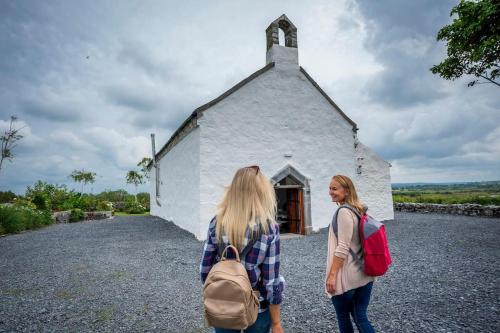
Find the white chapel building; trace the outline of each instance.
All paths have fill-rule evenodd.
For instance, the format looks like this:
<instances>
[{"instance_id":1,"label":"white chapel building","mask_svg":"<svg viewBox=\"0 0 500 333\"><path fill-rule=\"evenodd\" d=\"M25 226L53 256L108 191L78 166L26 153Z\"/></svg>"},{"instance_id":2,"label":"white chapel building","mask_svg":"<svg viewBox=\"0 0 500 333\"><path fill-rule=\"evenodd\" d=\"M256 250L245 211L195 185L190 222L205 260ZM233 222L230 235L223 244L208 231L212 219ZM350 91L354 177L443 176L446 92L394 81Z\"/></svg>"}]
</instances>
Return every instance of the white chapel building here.
<instances>
[{"instance_id":1,"label":"white chapel building","mask_svg":"<svg viewBox=\"0 0 500 333\"><path fill-rule=\"evenodd\" d=\"M332 175L345 174L353 179L363 202L369 206L369 214L382 221L394 218L390 176L390 165L357 139L358 128L355 122L346 115L298 63L297 29L284 14L269 25L266 31L267 44L266 65L218 97L193 111L161 149L156 153L153 142L154 160L151 164L151 214L170 221L194 234L199 240L205 239L209 222L215 214L217 204L238 168L251 165L258 165L274 184L278 201L278 220L282 232L306 234L328 226L336 208L329 195L328 188ZM279 45L279 29L284 31L285 45Z\"/></svg>"}]
</instances>

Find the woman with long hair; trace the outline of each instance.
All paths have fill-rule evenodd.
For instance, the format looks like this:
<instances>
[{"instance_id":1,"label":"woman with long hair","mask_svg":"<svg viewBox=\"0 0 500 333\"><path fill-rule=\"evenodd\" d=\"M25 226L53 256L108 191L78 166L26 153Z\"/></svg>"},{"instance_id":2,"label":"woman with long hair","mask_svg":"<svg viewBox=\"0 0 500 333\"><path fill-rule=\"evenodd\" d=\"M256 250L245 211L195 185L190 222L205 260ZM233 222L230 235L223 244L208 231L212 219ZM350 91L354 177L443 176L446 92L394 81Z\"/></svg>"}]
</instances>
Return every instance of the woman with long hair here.
<instances>
[{"instance_id":1,"label":"woman with long hair","mask_svg":"<svg viewBox=\"0 0 500 333\"><path fill-rule=\"evenodd\" d=\"M364 213L366 209L359 199L352 181L349 177L342 175L335 175L330 182L329 193L333 202L340 206L336 212L337 230L333 230L333 224L330 225L329 235L325 289L333 304L336 312L339 329L341 333L347 333L354 332L351 320L351 315L359 332L368 333L375 332L367 316L367 309L369 304L374 277L366 275L362 269L360 261L355 259L351 253L355 253L362 263L362 251L359 233L359 216Z\"/></svg>"},{"instance_id":2,"label":"woman with long hair","mask_svg":"<svg viewBox=\"0 0 500 333\"><path fill-rule=\"evenodd\" d=\"M258 166L252 166L238 169L222 200L218 205L217 216L210 222L200 270L202 282L204 283L212 267L219 259L218 253L228 245L232 245L237 248L240 253L247 244L254 244L244 257L239 258L245 267L253 289L260 292L260 300L259 312L256 322L244 331L248 333L267 333L271 328L273 333L283 332L280 316L280 305L284 288L284 280L280 273L280 244L279 227L275 220L276 212L276 199L274 189L267 177L263 174ZM215 328L215 333L232 332L240 331L219 328Z\"/></svg>"}]
</instances>

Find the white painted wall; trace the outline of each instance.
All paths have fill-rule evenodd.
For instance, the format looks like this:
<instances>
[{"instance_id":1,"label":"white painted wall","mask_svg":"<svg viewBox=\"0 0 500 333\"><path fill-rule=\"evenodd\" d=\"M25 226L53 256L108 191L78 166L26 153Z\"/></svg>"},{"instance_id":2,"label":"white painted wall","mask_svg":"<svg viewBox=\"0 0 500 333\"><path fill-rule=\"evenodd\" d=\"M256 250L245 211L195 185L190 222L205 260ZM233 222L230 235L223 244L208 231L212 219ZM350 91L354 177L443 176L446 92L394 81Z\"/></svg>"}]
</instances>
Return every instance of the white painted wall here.
<instances>
[{"instance_id":1,"label":"white painted wall","mask_svg":"<svg viewBox=\"0 0 500 333\"><path fill-rule=\"evenodd\" d=\"M287 63L276 63L275 67L264 73L204 112L202 117L198 119L198 127L180 142L160 161L161 197L161 207L156 206L154 198L154 171L151 178L152 189L151 214L173 221L181 227L191 232L200 240L205 239L209 222L216 212L216 205L224 193L224 186L229 185L236 170L240 167L257 164L269 179L289 164L309 179L311 199L311 217L313 231L328 225L336 208L327 191L332 176L339 173L349 176L354 180L363 201L369 205L371 214L380 220L393 219L393 214L389 164L381 159L367 147L361 144L355 149L352 127L319 92L300 71L298 65ZM356 175L356 160L359 155L364 158L362 175Z\"/></svg>"},{"instance_id":2,"label":"white painted wall","mask_svg":"<svg viewBox=\"0 0 500 333\"><path fill-rule=\"evenodd\" d=\"M327 226L331 219L335 207L328 194L328 185L333 174L340 173L355 177L355 155L352 125L348 123L304 76L297 65L283 64L276 64L276 66L250 82L234 93L204 112L198 122L201 128L200 141L200 197L201 209L200 214L202 229L206 228L215 211L215 206L223 194L223 186L229 185L234 173L239 167L258 164L267 176L271 177L289 163L309 179L311 188L311 214L313 230ZM291 158L284 157L285 154L292 154Z\"/></svg>"},{"instance_id":3,"label":"white painted wall","mask_svg":"<svg viewBox=\"0 0 500 333\"><path fill-rule=\"evenodd\" d=\"M361 200L369 207L368 213L377 219L382 220L389 220L394 218L392 194L390 174L390 164L382 159L377 155L373 151L360 142L356 150L357 157L363 157L362 163L361 174L357 174L354 180Z\"/></svg>"},{"instance_id":4,"label":"white painted wall","mask_svg":"<svg viewBox=\"0 0 500 333\"><path fill-rule=\"evenodd\" d=\"M200 194L199 190L200 182L200 129L196 128L184 138L158 162L160 170L160 196L159 200L161 207L156 204L155 195L155 173L153 167L151 171L151 214L173 222L184 229L192 233L198 238L202 238L200 226Z\"/></svg>"}]
</instances>

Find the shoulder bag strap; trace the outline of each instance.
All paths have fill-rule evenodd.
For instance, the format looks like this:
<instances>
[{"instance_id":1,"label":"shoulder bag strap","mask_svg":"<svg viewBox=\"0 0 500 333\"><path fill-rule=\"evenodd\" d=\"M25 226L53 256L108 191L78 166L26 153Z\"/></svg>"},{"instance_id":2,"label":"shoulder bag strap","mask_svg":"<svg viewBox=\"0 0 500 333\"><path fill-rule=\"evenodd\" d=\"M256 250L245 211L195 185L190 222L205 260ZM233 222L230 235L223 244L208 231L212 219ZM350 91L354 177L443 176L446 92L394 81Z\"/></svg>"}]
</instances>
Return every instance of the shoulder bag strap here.
<instances>
[{"instance_id":1,"label":"shoulder bag strap","mask_svg":"<svg viewBox=\"0 0 500 333\"><path fill-rule=\"evenodd\" d=\"M361 223L361 215L352 207L350 205L344 204L339 207L335 213L332 222L332 228L334 233L338 240L338 220L337 222L338 216L338 212L339 212L341 208L346 208L352 211L358 218L358 223ZM361 260L357 254L349 247L349 252L353 257L354 260L361 263ZM358 229L360 230L359 226Z\"/></svg>"}]
</instances>

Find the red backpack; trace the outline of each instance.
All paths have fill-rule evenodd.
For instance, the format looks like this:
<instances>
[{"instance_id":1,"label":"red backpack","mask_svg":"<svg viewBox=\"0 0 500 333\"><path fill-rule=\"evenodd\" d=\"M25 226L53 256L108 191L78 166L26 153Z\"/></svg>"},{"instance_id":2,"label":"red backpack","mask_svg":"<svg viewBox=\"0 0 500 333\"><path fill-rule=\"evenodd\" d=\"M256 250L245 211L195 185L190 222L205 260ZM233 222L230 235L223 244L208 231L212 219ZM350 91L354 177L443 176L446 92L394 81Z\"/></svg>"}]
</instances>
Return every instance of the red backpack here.
<instances>
[{"instance_id":1,"label":"red backpack","mask_svg":"<svg viewBox=\"0 0 500 333\"><path fill-rule=\"evenodd\" d=\"M338 230L337 219L338 211L342 208L346 208L352 211L359 219L359 232L362 249L362 256L358 256L351 248L349 250L354 259L361 264L366 275L373 276L382 276L387 270L392 261L389 251L387 239L384 225L364 212L361 216L357 211L357 210L348 205L342 205L337 210L333 218L332 225L333 230L336 236Z\"/></svg>"}]
</instances>

